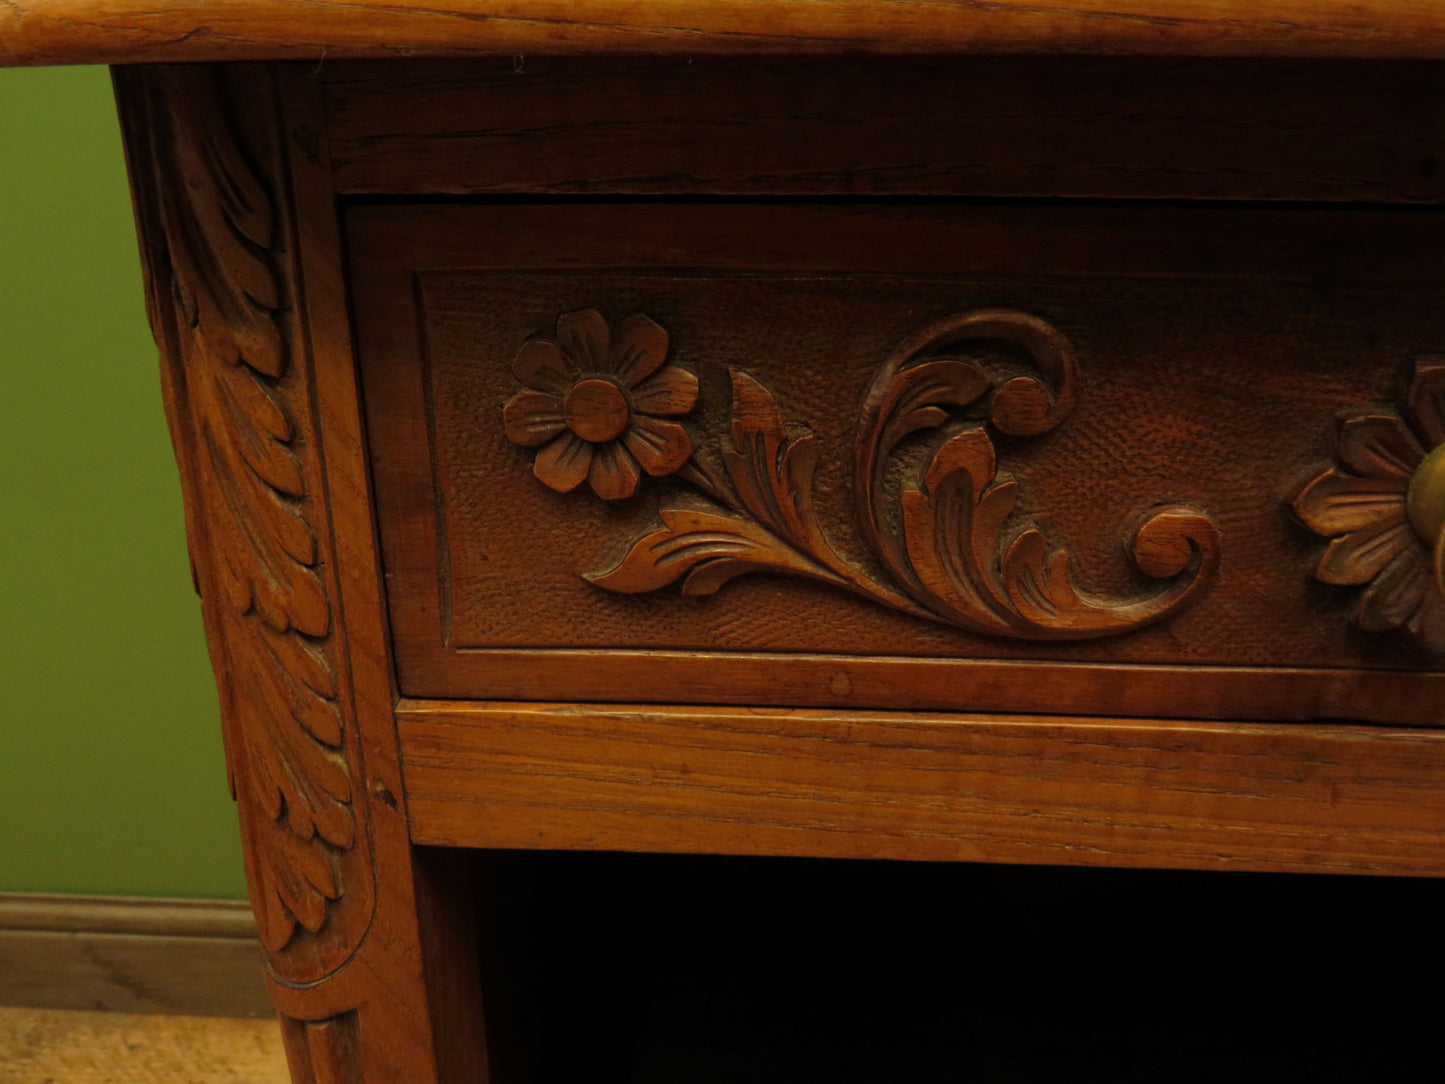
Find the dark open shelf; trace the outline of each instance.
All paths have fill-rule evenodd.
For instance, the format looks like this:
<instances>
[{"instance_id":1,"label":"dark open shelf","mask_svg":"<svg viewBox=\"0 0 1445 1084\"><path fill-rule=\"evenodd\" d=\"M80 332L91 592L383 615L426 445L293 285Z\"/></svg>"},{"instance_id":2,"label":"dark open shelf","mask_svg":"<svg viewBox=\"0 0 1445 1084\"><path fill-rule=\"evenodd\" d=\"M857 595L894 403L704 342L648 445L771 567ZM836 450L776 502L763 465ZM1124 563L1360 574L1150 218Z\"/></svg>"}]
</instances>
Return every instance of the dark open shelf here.
<instances>
[{"instance_id":1,"label":"dark open shelf","mask_svg":"<svg viewBox=\"0 0 1445 1084\"><path fill-rule=\"evenodd\" d=\"M498 1084L631 1083L635 1084L1031 1082L1258 1081L1399 1079L1406 1068L1433 1060L1445 999L1439 980L1445 961L1437 931L1445 882L1355 878L742 858L510 852L482 857L485 994L495 1033L523 1036L519 1046L492 1050Z\"/></svg>"}]
</instances>

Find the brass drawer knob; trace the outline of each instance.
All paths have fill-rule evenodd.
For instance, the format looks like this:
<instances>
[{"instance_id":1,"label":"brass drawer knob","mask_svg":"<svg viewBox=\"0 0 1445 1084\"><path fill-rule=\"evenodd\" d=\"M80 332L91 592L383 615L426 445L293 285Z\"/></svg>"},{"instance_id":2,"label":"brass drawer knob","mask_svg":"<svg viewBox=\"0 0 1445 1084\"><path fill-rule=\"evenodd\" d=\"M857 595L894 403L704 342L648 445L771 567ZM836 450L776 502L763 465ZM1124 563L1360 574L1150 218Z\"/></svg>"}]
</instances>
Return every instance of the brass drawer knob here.
<instances>
[{"instance_id":1,"label":"brass drawer knob","mask_svg":"<svg viewBox=\"0 0 1445 1084\"><path fill-rule=\"evenodd\" d=\"M1428 454L1412 476L1406 498L1406 510L1409 521L1419 537L1433 553L1435 587L1445 592L1445 443Z\"/></svg>"}]
</instances>

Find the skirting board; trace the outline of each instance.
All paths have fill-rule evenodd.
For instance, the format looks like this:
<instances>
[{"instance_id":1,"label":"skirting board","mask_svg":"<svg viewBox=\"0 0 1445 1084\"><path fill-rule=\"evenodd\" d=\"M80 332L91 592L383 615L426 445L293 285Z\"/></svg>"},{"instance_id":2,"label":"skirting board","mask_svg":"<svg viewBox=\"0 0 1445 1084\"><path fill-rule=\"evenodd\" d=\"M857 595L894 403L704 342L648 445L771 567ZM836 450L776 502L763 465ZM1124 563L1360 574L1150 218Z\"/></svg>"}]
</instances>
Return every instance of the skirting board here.
<instances>
[{"instance_id":1,"label":"skirting board","mask_svg":"<svg viewBox=\"0 0 1445 1084\"><path fill-rule=\"evenodd\" d=\"M0 1005L147 1013L258 1017L274 1014L262 978L259 944L249 905L240 902L0 893Z\"/></svg>"}]
</instances>

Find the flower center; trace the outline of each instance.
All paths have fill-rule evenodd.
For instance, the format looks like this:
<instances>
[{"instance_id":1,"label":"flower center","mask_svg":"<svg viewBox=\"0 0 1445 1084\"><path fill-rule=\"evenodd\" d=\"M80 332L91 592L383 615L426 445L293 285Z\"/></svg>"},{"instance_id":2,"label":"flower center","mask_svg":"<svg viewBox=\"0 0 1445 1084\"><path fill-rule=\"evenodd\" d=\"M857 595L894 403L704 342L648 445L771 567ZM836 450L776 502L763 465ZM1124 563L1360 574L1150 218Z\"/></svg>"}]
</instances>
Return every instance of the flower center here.
<instances>
[{"instance_id":1,"label":"flower center","mask_svg":"<svg viewBox=\"0 0 1445 1084\"><path fill-rule=\"evenodd\" d=\"M626 427L630 418L630 408L624 392L613 381L603 378L587 378L574 385L567 395L564 406L568 425L575 434L585 440L595 443L611 440L620 435Z\"/></svg>"}]
</instances>

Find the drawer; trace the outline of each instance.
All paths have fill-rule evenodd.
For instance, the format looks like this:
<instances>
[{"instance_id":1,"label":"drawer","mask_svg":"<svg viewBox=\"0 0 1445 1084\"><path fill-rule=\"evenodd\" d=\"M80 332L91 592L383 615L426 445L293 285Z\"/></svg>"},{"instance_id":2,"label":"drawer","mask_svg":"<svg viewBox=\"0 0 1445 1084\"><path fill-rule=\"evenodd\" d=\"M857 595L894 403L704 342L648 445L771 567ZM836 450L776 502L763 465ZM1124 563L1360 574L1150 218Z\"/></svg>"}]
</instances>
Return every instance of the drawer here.
<instances>
[{"instance_id":1,"label":"drawer","mask_svg":"<svg viewBox=\"0 0 1445 1084\"><path fill-rule=\"evenodd\" d=\"M1434 212L1050 203L508 201L354 205L346 216L353 297L375 499L398 684L403 696L1037 712L1269 720L1344 719L1429 725L1444 721L1445 595L1440 580L1441 441L1445 439L1445 230Z\"/></svg>"}]
</instances>

